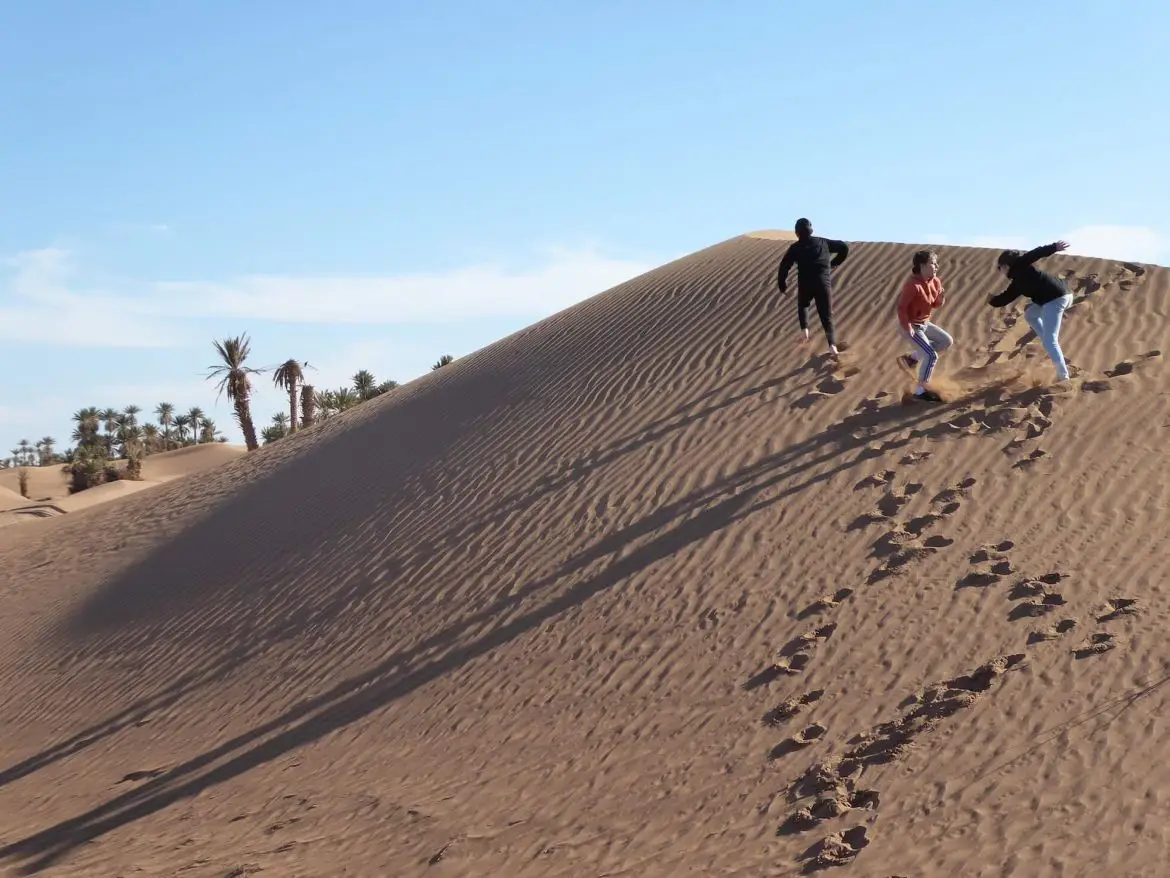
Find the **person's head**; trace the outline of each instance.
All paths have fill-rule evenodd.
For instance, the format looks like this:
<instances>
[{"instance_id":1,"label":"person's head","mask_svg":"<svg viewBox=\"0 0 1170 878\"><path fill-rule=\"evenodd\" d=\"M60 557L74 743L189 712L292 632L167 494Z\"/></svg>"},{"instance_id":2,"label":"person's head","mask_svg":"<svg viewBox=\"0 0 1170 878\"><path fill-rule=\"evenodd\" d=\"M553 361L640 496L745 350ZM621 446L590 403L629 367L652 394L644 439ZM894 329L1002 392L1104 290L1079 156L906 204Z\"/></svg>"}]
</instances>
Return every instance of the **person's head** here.
<instances>
[{"instance_id":1,"label":"person's head","mask_svg":"<svg viewBox=\"0 0 1170 878\"><path fill-rule=\"evenodd\" d=\"M1008 249L1001 252L997 260L996 269L1002 273L1007 274L1021 254L1021 251L1014 249Z\"/></svg>"},{"instance_id":2,"label":"person's head","mask_svg":"<svg viewBox=\"0 0 1170 878\"><path fill-rule=\"evenodd\" d=\"M938 273L938 261L937 254L933 251L928 249L924 249L914 252L912 259L912 271L915 275L927 280L934 278Z\"/></svg>"},{"instance_id":3,"label":"person's head","mask_svg":"<svg viewBox=\"0 0 1170 878\"><path fill-rule=\"evenodd\" d=\"M813 231L813 227L810 220L802 217L795 222L795 232L798 238L802 240L811 236Z\"/></svg>"}]
</instances>

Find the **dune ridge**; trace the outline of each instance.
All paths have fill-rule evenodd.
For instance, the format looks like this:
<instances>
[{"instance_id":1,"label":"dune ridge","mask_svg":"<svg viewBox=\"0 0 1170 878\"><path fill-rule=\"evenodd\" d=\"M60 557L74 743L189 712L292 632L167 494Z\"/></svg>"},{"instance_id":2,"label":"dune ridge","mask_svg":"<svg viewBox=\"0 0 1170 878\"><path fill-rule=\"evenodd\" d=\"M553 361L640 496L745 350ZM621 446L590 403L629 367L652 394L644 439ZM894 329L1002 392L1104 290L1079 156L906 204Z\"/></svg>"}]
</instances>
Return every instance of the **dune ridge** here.
<instances>
[{"instance_id":1,"label":"dune ridge","mask_svg":"<svg viewBox=\"0 0 1170 878\"><path fill-rule=\"evenodd\" d=\"M1158 874L1166 812L1161 735L1167 498L1160 441L1170 406L1160 388L1170 271L1062 255L1045 261L1077 294L1061 338L1078 377L1051 388L1051 366L1015 310L992 311L994 251L937 246L950 301L937 318L957 339L942 368L958 401L939 407L903 405L893 305L914 245L858 242L835 278L842 360L798 347L793 300L775 294L775 268L787 242L751 232L677 260L539 323L368 404L245 457L94 509L0 532L1 678L9 695L0 754L0 812L17 815L0 842L0 867L54 874L229 874L562 875L793 874L841 865L858 874Z\"/></svg>"}]
</instances>

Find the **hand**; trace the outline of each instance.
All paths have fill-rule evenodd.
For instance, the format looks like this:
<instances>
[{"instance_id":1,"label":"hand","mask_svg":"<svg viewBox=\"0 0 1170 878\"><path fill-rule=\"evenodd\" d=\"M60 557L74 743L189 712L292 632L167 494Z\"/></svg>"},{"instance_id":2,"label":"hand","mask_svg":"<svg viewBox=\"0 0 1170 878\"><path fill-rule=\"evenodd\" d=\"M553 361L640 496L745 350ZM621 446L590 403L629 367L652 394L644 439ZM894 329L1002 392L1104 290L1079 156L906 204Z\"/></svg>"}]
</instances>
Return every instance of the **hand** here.
<instances>
[{"instance_id":1,"label":"hand","mask_svg":"<svg viewBox=\"0 0 1170 878\"><path fill-rule=\"evenodd\" d=\"M1069 249L1069 245L1068 242L1062 240L1058 240L1053 245L1058 253L1059 252Z\"/></svg>"}]
</instances>

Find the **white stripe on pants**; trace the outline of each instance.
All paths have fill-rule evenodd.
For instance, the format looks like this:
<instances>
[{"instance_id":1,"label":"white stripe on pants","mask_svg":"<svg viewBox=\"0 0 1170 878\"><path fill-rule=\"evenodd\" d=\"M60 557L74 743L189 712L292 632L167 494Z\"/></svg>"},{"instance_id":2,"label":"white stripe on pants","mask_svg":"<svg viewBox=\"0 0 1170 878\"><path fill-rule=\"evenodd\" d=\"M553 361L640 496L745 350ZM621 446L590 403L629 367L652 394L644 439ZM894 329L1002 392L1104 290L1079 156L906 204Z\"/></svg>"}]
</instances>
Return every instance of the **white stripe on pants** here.
<instances>
[{"instance_id":1,"label":"white stripe on pants","mask_svg":"<svg viewBox=\"0 0 1170 878\"><path fill-rule=\"evenodd\" d=\"M953 338L939 326L928 321L923 323L911 324L911 332L906 332L899 322L899 327L904 337L908 338L912 346L914 359L920 363L919 380L920 390L930 380L938 361L938 354L953 345Z\"/></svg>"}]
</instances>

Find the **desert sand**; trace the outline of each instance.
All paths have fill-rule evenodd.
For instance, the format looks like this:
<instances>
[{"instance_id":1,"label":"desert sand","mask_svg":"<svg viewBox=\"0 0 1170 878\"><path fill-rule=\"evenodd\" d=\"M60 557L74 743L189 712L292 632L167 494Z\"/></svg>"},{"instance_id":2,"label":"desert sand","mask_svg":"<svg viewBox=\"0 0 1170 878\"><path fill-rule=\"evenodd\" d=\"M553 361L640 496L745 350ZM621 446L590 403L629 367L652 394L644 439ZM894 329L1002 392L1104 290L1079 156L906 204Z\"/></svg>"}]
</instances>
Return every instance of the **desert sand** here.
<instances>
[{"instance_id":1,"label":"desert sand","mask_svg":"<svg viewBox=\"0 0 1170 878\"><path fill-rule=\"evenodd\" d=\"M76 494L69 494L70 479L60 464L27 468L29 499L19 494L19 470L13 469L0 470L0 525L38 521L46 516L85 509L176 479L194 475L219 466L246 454L244 446L209 442L151 455L143 458L141 480L121 480L100 485ZM114 460L115 466L124 470L126 461Z\"/></svg>"},{"instance_id":2,"label":"desert sand","mask_svg":"<svg viewBox=\"0 0 1170 878\"><path fill-rule=\"evenodd\" d=\"M855 876L1163 876L1170 782L1163 732L1170 486L1163 473L1170 398L1163 390L1170 270L1062 255L1045 261L1077 294L1062 336L1075 379L1054 387L1052 367L1014 306L996 312L985 295L1003 288L990 250L938 247L949 303L936 317L958 340L941 365L954 400L944 405L906 404L892 307L914 246L857 242L835 282L843 357L828 362L814 318L814 350L795 344L795 304L774 291L785 238L752 232L661 267L314 428L228 463L90 509L0 531L0 871L58 876L789 876L833 865Z\"/></svg>"}]
</instances>

